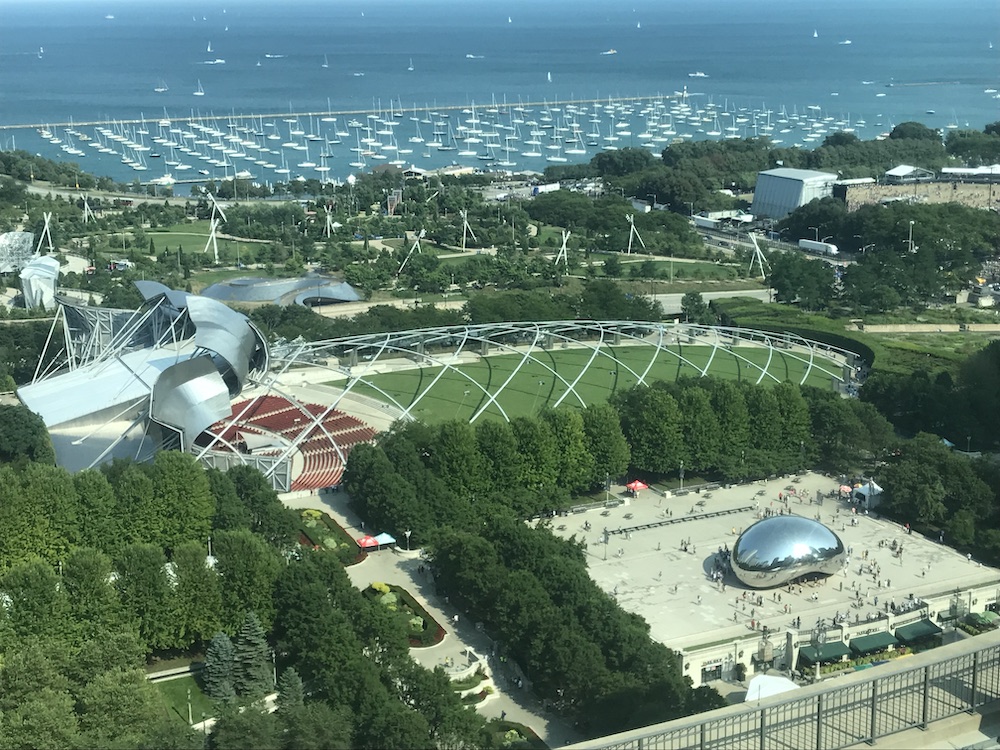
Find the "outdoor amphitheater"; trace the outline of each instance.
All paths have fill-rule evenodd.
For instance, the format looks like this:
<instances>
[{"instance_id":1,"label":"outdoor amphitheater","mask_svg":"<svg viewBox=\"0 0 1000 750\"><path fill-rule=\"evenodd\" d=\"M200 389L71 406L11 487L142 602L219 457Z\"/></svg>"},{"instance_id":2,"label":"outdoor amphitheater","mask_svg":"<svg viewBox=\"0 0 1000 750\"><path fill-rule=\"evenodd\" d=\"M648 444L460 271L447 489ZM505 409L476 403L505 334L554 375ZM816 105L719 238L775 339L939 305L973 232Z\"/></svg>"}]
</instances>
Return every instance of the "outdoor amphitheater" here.
<instances>
[{"instance_id":1,"label":"outdoor amphitheater","mask_svg":"<svg viewBox=\"0 0 1000 750\"><path fill-rule=\"evenodd\" d=\"M138 310L108 310L61 298L52 332L33 381L17 390L22 402L45 419L61 465L76 471L122 457L145 461L164 448L191 452L205 465L223 469L241 463L258 467L279 492L314 491L340 483L352 447L372 440L398 420L508 420L547 408L581 408L641 383L711 375L761 384L789 381L829 389L848 389L857 364L855 354L789 334L676 323L609 321L522 322L456 326L366 335L313 342L271 342L245 317L220 301L169 289L152 281L136 283L146 301Z\"/></svg>"}]
</instances>

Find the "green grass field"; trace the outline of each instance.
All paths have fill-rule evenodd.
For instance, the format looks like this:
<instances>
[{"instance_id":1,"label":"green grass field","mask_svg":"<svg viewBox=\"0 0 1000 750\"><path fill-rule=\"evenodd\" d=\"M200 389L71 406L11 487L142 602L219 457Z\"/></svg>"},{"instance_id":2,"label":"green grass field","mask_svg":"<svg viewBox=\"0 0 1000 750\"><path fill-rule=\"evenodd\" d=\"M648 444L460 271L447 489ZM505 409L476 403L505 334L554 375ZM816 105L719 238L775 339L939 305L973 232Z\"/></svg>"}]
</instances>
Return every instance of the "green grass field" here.
<instances>
[{"instance_id":1,"label":"green grass field","mask_svg":"<svg viewBox=\"0 0 1000 750\"><path fill-rule=\"evenodd\" d=\"M615 391L632 388L646 369L645 382L676 379L682 376L698 376L712 355L712 347L701 345L676 345L668 348L688 360L683 361L663 350L650 365L655 349L649 346L605 346L603 351L612 356L601 355L587 368L592 351L588 349L540 350L511 377L523 357L519 355L492 356L441 373L441 368L427 367L373 375L354 385L353 391L385 401L384 390L405 407L410 405L426 391L411 414L429 423L459 418L467 419L486 407L481 416L497 418L534 414L547 405L554 406L572 385L579 398L570 393L560 405L581 407L581 400L586 404L603 402ZM712 361L708 373L718 377L756 382L768 357L767 350L755 347L738 347L738 353L752 364L738 360L732 353L720 348ZM779 380L801 381L807 365L776 349L767 371ZM830 388L831 375L814 369L805 383L822 388ZM831 372L840 373L834 364L823 360L822 364ZM500 393L491 404L488 394ZM776 382L767 376L761 382Z\"/></svg>"},{"instance_id":2,"label":"green grass field","mask_svg":"<svg viewBox=\"0 0 1000 750\"><path fill-rule=\"evenodd\" d=\"M214 716L215 708L213 701L202 692L196 680L192 675L178 679L158 682L156 686L164 697L172 715L186 722L188 717L187 708L187 692L190 688L191 700L192 718L195 723L202 721L203 715L209 717Z\"/></svg>"}]
</instances>

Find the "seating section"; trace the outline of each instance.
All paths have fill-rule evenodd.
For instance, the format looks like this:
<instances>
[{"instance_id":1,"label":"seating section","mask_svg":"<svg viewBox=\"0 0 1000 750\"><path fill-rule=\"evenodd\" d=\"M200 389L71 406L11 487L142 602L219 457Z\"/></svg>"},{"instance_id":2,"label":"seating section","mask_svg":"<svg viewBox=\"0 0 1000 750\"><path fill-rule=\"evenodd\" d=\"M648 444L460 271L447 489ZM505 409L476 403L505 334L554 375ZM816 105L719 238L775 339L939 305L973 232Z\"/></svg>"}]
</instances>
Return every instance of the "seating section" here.
<instances>
[{"instance_id":1,"label":"seating section","mask_svg":"<svg viewBox=\"0 0 1000 750\"><path fill-rule=\"evenodd\" d=\"M372 441L377 432L354 417L342 412L317 404L303 404L301 408L284 398L267 395L233 405L230 420L240 418L227 429L222 421L208 430L230 444L238 442L239 436L248 434L276 436L286 443L294 443L304 462L304 469L293 481L291 490L313 490L337 484L341 481L345 467L345 461L353 446ZM278 450L268 449L260 452L275 454ZM223 444L217 442L216 447L225 448Z\"/></svg>"}]
</instances>

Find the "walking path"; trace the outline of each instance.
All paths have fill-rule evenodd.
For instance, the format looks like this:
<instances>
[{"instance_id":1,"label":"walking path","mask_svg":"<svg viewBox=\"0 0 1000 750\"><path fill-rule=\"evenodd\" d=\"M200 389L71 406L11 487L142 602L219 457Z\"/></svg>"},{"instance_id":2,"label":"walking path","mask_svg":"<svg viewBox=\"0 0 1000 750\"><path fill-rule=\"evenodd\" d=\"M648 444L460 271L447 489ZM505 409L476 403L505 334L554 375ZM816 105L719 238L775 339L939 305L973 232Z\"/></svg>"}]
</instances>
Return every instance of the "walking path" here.
<instances>
[{"instance_id":1,"label":"walking path","mask_svg":"<svg viewBox=\"0 0 1000 750\"><path fill-rule=\"evenodd\" d=\"M355 586L364 591L373 581L404 587L445 629L446 635L440 643L430 647L410 649L411 656L428 670L440 666L450 673L464 672L473 663L475 656L470 660L469 651L484 657L495 686L495 693L478 706L479 713L488 718L502 718L528 726L551 747L581 740L582 736L562 719L544 711L527 687L517 688L517 680L520 675L509 662L502 663L493 654L493 642L485 632L443 597L437 595L429 572L420 573L423 561L418 550L406 551L405 541L400 539L400 549L396 551L386 550L370 553L363 562L347 568L348 575ZM341 492L311 495L283 496L282 500L287 507L298 509L314 508L325 511L355 539L380 530L363 527L361 520L348 508L349 496Z\"/></svg>"}]
</instances>

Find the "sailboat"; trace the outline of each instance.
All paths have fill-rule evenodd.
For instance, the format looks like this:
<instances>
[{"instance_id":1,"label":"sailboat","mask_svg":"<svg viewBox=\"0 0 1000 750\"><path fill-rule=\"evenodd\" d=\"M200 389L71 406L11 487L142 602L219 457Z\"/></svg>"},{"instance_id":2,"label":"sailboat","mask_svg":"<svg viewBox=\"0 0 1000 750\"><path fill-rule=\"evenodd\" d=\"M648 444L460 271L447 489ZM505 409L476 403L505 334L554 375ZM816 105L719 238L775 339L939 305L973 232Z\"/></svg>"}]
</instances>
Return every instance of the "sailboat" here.
<instances>
[{"instance_id":1,"label":"sailboat","mask_svg":"<svg viewBox=\"0 0 1000 750\"><path fill-rule=\"evenodd\" d=\"M211 42L208 42L207 48L207 52L209 53L213 52Z\"/></svg>"},{"instance_id":2,"label":"sailboat","mask_svg":"<svg viewBox=\"0 0 1000 750\"><path fill-rule=\"evenodd\" d=\"M162 78L158 85L154 88L154 92L159 93L163 93L168 91L168 86Z\"/></svg>"},{"instance_id":3,"label":"sailboat","mask_svg":"<svg viewBox=\"0 0 1000 750\"><path fill-rule=\"evenodd\" d=\"M321 66L323 69L329 68L328 56L325 53L324 58L324 60Z\"/></svg>"},{"instance_id":4,"label":"sailboat","mask_svg":"<svg viewBox=\"0 0 1000 750\"><path fill-rule=\"evenodd\" d=\"M198 96L203 96L206 94L205 93L199 79L198 81L197 90L193 92L193 95Z\"/></svg>"},{"instance_id":5,"label":"sailboat","mask_svg":"<svg viewBox=\"0 0 1000 750\"><path fill-rule=\"evenodd\" d=\"M412 58L410 58L409 63L407 70L409 71L413 71L414 69Z\"/></svg>"},{"instance_id":6,"label":"sailboat","mask_svg":"<svg viewBox=\"0 0 1000 750\"><path fill-rule=\"evenodd\" d=\"M818 32L815 28L814 30L813 34L813 38L818 38Z\"/></svg>"},{"instance_id":7,"label":"sailboat","mask_svg":"<svg viewBox=\"0 0 1000 750\"><path fill-rule=\"evenodd\" d=\"M547 75L547 82L551 83L552 81L552 79L551 72L548 72Z\"/></svg>"}]
</instances>

